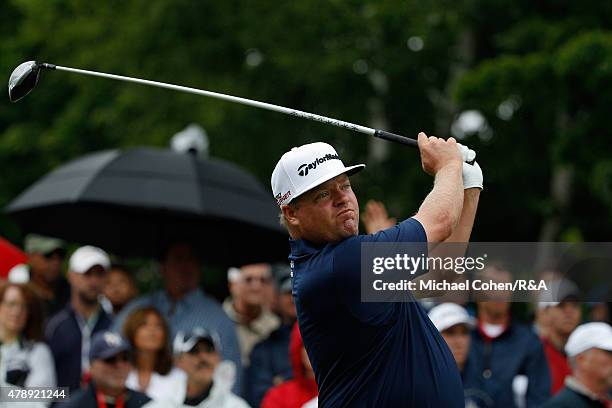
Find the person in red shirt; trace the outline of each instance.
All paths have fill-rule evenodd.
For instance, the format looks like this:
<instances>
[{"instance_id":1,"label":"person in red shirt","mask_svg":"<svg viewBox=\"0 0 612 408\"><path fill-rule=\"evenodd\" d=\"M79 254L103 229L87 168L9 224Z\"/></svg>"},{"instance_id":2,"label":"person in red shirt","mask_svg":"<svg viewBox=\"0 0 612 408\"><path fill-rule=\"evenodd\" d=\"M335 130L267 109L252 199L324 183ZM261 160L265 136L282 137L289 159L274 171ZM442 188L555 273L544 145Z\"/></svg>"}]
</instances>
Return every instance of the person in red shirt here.
<instances>
[{"instance_id":1,"label":"person in red shirt","mask_svg":"<svg viewBox=\"0 0 612 408\"><path fill-rule=\"evenodd\" d=\"M284 382L279 385L272 388L267 392L261 404L261 408L292 408L301 407L306 403L315 398L318 394L317 385L314 378L313 370L304 347L297 323L292 328L291 339L289 349L289 354L293 370L293 379Z\"/></svg>"},{"instance_id":2,"label":"person in red shirt","mask_svg":"<svg viewBox=\"0 0 612 408\"><path fill-rule=\"evenodd\" d=\"M550 283L547 291L543 293L537 306L547 323L547 327L541 334L541 338L551 374L552 384L551 393L555 396L564 386L565 377L570 376L572 372L564 349L570 335L581 322L581 309L579 301L580 293L575 284L567 280L558 280ZM548 301L547 295L552 301Z\"/></svg>"}]
</instances>

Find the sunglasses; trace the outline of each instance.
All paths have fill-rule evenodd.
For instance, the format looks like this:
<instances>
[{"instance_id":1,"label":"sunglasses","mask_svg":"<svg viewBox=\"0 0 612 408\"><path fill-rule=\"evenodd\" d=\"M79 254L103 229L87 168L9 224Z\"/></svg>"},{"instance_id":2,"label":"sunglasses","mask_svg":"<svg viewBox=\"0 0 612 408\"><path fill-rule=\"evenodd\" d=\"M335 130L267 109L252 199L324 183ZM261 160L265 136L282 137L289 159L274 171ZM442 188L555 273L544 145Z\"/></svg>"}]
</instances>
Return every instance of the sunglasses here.
<instances>
[{"instance_id":1,"label":"sunglasses","mask_svg":"<svg viewBox=\"0 0 612 408\"><path fill-rule=\"evenodd\" d=\"M203 352L207 353L211 353L215 352L215 349L213 345L207 342L199 342L199 343L195 345L192 349L188 351L188 354L193 355L197 355Z\"/></svg>"},{"instance_id":2,"label":"sunglasses","mask_svg":"<svg viewBox=\"0 0 612 408\"><path fill-rule=\"evenodd\" d=\"M115 355L105 359L103 359L104 363L111 365L115 365L119 362L129 362L130 358L129 354L126 352L122 352L124 353L119 353Z\"/></svg>"},{"instance_id":3,"label":"sunglasses","mask_svg":"<svg viewBox=\"0 0 612 408\"><path fill-rule=\"evenodd\" d=\"M56 257L62 260L65 258L66 252L58 249L59 250L55 250L48 253L43 254L44 257L48 260L50 260Z\"/></svg>"}]
</instances>

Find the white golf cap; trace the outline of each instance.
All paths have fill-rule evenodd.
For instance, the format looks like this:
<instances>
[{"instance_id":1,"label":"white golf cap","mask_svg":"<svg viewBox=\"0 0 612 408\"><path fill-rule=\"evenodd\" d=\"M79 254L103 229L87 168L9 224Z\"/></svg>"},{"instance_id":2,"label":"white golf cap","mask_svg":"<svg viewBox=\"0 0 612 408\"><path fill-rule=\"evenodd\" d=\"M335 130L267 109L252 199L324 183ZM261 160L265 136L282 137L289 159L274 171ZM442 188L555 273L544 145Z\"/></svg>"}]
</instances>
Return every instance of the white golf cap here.
<instances>
[{"instance_id":1,"label":"white golf cap","mask_svg":"<svg viewBox=\"0 0 612 408\"><path fill-rule=\"evenodd\" d=\"M8 273L8 281L12 283L23 284L30 282L30 277L29 266L25 264L17 264L10 269Z\"/></svg>"},{"instance_id":2,"label":"white golf cap","mask_svg":"<svg viewBox=\"0 0 612 408\"><path fill-rule=\"evenodd\" d=\"M74 272L83 274L96 265L102 266L106 270L110 269L111 263L108 254L103 250L97 247L91 246L83 246L75 251L70 258L69 263L69 269Z\"/></svg>"},{"instance_id":3,"label":"white golf cap","mask_svg":"<svg viewBox=\"0 0 612 408\"><path fill-rule=\"evenodd\" d=\"M538 309L544 309L557 306L563 301L568 299L579 300L581 299L581 294L579 289L575 283L566 279L557 280L546 282L547 290L541 291L538 297Z\"/></svg>"},{"instance_id":4,"label":"white golf cap","mask_svg":"<svg viewBox=\"0 0 612 408\"><path fill-rule=\"evenodd\" d=\"M444 303L432 308L428 314L430 319L439 332L449 329L449 328L458 324L464 324L471 328L475 326L474 320L467 312L464 308L454 303Z\"/></svg>"},{"instance_id":5,"label":"white golf cap","mask_svg":"<svg viewBox=\"0 0 612 408\"><path fill-rule=\"evenodd\" d=\"M596 348L609 351L612 351L612 328L609 324L602 322L592 322L578 326L571 334L565 346L566 354L570 357L575 356L592 348Z\"/></svg>"},{"instance_id":6,"label":"white golf cap","mask_svg":"<svg viewBox=\"0 0 612 408\"><path fill-rule=\"evenodd\" d=\"M331 145L321 142L317 142L293 148L282 156L272 173L271 184L274 196L279 206L287 204L304 193L333 178L344 173L351 175L365 168L365 163L346 167L340 159L336 151Z\"/></svg>"}]
</instances>

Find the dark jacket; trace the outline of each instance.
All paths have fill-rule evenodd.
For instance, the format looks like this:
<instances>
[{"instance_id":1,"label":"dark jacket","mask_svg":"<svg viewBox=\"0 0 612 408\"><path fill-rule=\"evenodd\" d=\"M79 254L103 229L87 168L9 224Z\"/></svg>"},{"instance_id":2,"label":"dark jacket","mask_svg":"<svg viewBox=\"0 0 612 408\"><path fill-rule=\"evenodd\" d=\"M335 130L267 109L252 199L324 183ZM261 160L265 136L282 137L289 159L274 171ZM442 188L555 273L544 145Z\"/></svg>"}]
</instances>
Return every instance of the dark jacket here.
<instances>
[{"instance_id":1,"label":"dark jacket","mask_svg":"<svg viewBox=\"0 0 612 408\"><path fill-rule=\"evenodd\" d=\"M551 381L550 373L542 345L539 339L528 327L512 321L500 336L490 340L479 328L473 329L469 355L463 373L464 389L477 390L491 398L495 407L511 408L515 406L512 383L515 376L520 375L526 375L528 379L528 387L526 395L526 408L538 407L550 398Z\"/></svg>"},{"instance_id":2,"label":"dark jacket","mask_svg":"<svg viewBox=\"0 0 612 408\"><path fill-rule=\"evenodd\" d=\"M81 370L81 349L82 337L81 330L77 321L74 309L69 303L62 311L57 314L47 322L45 332L45 337L53 355L55 363L57 378L57 385L60 387L68 387L71 392L80 388L82 375ZM92 337L96 332L108 329L111 325L111 318L100 308L99 316L92 332Z\"/></svg>"},{"instance_id":3,"label":"dark jacket","mask_svg":"<svg viewBox=\"0 0 612 408\"><path fill-rule=\"evenodd\" d=\"M250 406L255 407L259 407L265 393L271 388L279 383L292 378L292 370L288 354L292 325L283 325L271 333L269 337L256 345L250 355L250 366L246 369L245 386L245 396Z\"/></svg>"},{"instance_id":4,"label":"dark jacket","mask_svg":"<svg viewBox=\"0 0 612 408\"><path fill-rule=\"evenodd\" d=\"M261 408L289 408L300 407L307 402L315 398L318 394L317 385L314 379L305 377L305 367L302 358L302 351L304 347L297 323L292 328L289 352L294 378L274 387L267 392L261 404Z\"/></svg>"},{"instance_id":5,"label":"dark jacket","mask_svg":"<svg viewBox=\"0 0 612 408\"><path fill-rule=\"evenodd\" d=\"M95 384L91 383L86 389L77 391L70 396L70 400L66 403L55 404L57 407L66 408L98 408L95 390ZM133 390L127 389L124 408L139 408L152 400L147 396L139 392ZM107 403L107 408L114 408L114 404Z\"/></svg>"},{"instance_id":6,"label":"dark jacket","mask_svg":"<svg viewBox=\"0 0 612 408\"><path fill-rule=\"evenodd\" d=\"M591 399L589 397L571 389L566 386L553 398L541 407L544 408L605 408L606 406L603 402Z\"/></svg>"}]
</instances>

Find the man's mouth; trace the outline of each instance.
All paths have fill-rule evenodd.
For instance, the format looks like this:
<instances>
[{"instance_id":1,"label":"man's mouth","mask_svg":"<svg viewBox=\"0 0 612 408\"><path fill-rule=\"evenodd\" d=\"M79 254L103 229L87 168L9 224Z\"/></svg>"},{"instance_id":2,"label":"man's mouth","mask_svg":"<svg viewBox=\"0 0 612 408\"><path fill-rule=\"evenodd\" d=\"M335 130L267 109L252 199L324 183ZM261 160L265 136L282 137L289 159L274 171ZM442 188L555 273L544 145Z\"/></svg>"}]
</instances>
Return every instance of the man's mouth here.
<instances>
[{"instance_id":1,"label":"man's mouth","mask_svg":"<svg viewBox=\"0 0 612 408\"><path fill-rule=\"evenodd\" d=\"M348 213L350 213L355 212L351 209L347 209L343 210L336 215L339 217Z\"/></svg>"}]
</instances>

